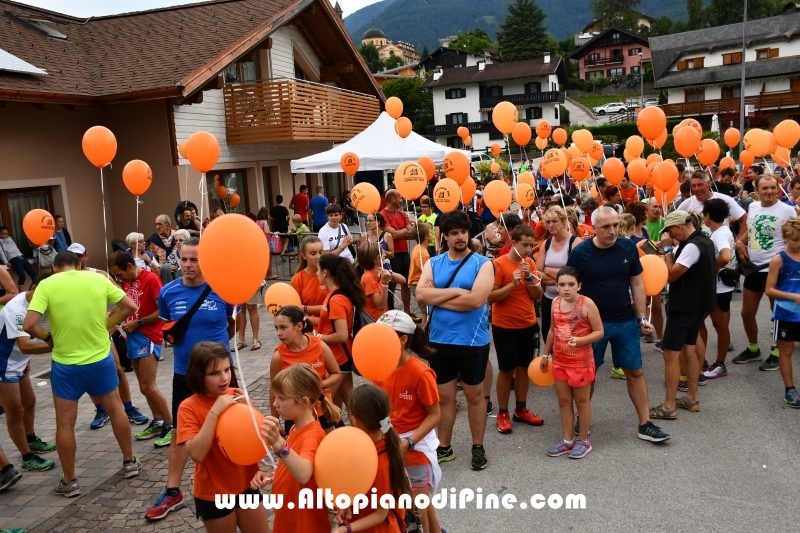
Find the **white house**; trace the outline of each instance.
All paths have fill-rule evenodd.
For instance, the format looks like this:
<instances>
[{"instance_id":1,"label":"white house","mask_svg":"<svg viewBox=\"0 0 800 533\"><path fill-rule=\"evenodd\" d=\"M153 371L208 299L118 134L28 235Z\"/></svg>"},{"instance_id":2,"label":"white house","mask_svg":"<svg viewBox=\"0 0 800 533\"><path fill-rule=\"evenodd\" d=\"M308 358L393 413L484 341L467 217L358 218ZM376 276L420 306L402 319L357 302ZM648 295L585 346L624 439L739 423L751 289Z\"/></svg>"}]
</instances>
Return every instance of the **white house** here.
<instances>
[{"instance_id":1,"label":"white house","mask_svg":"<svg viewBox=\"0 0 800 533\"><path fill-rule=\"evenodd\" d=\"M564 93L559 90L559 83L566 80L561 57L546 54L544 58L521 61L489 63L479 62L473 66L436 69L421 87L433 90L434 119L435 125L427 127L427 134L438 143L455 148L464 148L463 143L457 134L457 129L463 125L470 130L473 150L485 150L495 142L504 145L503 136L494 126L491 119L492 112L496 104L502 101L509 101L517 106L520 118L534 126L542 119L547 119L554 127L561 123L559 105L564 102Z\"/></svg>"}]
</instances>

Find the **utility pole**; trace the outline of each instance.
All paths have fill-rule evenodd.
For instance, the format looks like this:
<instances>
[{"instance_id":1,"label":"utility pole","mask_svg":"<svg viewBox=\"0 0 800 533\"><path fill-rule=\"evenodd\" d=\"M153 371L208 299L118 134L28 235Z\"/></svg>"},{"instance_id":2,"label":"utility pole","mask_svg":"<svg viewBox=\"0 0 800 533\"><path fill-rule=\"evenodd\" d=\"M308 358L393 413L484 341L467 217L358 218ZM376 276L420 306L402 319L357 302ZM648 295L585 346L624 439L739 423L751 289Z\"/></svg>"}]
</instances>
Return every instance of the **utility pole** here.
<instances>
[{"instance_id":1,"label":"utility pole","mask_svg":"<svg viewBox=\"0 0 800 533\"><path fill-rule=\"evenodd\" d=\"M644 96L643 98L644 91L643 87L644 81L643 58L642 52L639 52L640 62L640 68L639 72L641 84L641 101L640 106L643 111L644 108Z\"/></svg>"},{"instance_id":2,"label":"utility pole","mask_svg":"<svg viewBox=\"0 0 800 533\"><path fill-rule=\"evenodd\" d=\"M746 33L747 11L747 0L744 0L743 18L742 41L741 84L740 82L740 125L739 123L740 137L739 150L741 155L743 148L744 129L745 109L745 77L746 55ZM743 174L744 167L742 163L740 170Z\"/></svg>"}]
</instances>

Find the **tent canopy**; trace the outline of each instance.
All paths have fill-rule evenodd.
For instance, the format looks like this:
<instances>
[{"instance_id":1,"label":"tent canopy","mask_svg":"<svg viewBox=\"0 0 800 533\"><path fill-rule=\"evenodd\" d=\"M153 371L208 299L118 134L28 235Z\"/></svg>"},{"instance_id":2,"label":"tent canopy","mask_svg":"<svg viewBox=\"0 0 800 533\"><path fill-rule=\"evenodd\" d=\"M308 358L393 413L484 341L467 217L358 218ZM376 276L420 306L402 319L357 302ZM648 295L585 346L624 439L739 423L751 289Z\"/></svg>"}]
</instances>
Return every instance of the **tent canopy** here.
<instances>
[{"instance_id":1,"label":"tent canopy","mask_svg":"<svg viewBox=\"0 0 800 533\"><path fill-rule=\"evenodd\" d=\"M353 152L359 157L360 163L359 171L370 170L393 170L406 161L415 161L422 157L430 157L439 166L447 154L454 151L460 151L469 158L471 154L467 151L452 149L431 141L413 132L406 139L401 139L394 130L395 120L383 111L376 121L363 131L350 140L327 151L300 159L291 161L291 173L341 172L340 158L344 153Z\"/></svg>"}]
</instances>

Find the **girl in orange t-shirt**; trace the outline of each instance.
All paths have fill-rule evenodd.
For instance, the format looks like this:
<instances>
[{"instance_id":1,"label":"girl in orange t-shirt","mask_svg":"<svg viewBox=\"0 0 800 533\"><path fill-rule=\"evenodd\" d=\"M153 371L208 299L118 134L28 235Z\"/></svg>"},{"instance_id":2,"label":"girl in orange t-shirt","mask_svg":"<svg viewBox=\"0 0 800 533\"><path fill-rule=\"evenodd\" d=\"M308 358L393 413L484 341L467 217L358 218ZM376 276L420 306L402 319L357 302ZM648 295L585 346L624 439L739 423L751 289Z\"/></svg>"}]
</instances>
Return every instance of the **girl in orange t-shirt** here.
<instances>
[{"instance_id":1,"label":"girl in orange t-shirt","mask_svg":"<svg viewBox=\"0 0 800 533\"><path fill-rule=\"evenodd\" d=\"M390 494L394 499L396 509L379 508L375 509L368 507L360 511L356 520L348 524L353 517L351 508L337 513L336 520L341 525L333 530L332 533L368 532L377 533L400 533L405 531L405 511L402 507L412 501L409 480L405 470L403 449L398 434L393 428L390 417L391 405L388 395L380 388L371 384L364 384L354 390L351 397L350 421L353 426L365 432L375 443L378 455L378 469L376 477L371 488L367 493L371 500L373 488L379 502L384 495ZM402 495L407 502L399 502Z\"/></svg>"},{"instance_id":2,"label":"girl in orange t-shirt","mask_svg":"<svg viewBox=\"0 0 800 533\"><path fill-rule=\"evenodd\" d=\"M282 342L276 348L270 364L270 376L277 376L279 372L293 365L303 363L309 364L322 380L323 388L329 394L334 393L342 377L336 360L331 350L318 336L308 334L313 332L313 325L298 306L286 306L281 309L275 317L275 327L278 339ZM270 403L272 416L277 418L278 412L274 404L275 396L274 387L270 386ZM332 429L334 425L321 416L320 422L324 430ZM293 423L290 419L285 419L285 430L287 434Z\"/></svg>"},{"instance_id":3,"label":"girl in orange t-shirt","mask_svg":"<svg viewBox=\"0 0 800 533\"><path fill-rule=\"evenodd\" d=\"M218 509L215 504L215 494L258 494L257 487L251 487L250 481L258 471L258 464L245 466L237 465L227 458L217 443L215 436L216 425L223 412L235 403L234 396L243 396L243 390L230 387L231 373L230 355L224 346L213 342L200 342L194 346L190 354L187 372L187 384L195 394L182 402L178 411L181 423L178 427L176 444L185 446L195 464L193 494L195 498L196 516L202 520L206 530L210 533L233 531L238 527L243 533L269 531L267 517L263 509L243 509L237 504L235 509Z\"/></svg>"},{"instance_id":4,"label":"girl in orange t-shirt","mask_svg":"<svg viewBox=\"0 0 800 533\"><path fill-rule=\"evenodd\" d=\"M271 494L283 496L283 507L274 510L273 533L330 533L330 523L326 509L299 509L298 496L302 489L309 489L315 494L318 487L314 478L314 462L317 449L326 434L315 419L319 413L334 422L340 420L340 411L323 394L323 386L318 374L309 364L299 363L279 372L273 379L271 387L275 393L274 407L282 418L296 422L285 439L281 434L280 422L276 417L268 416L262 422L261 431L280 460L272 482ZM252 479L251 488L256 489L264 488L270 481L270 474L258 471Z\"/></svg>"},{"instance_id":5,"label":"girl in orange t-shirt","mask_svg":"<svg viewBox=\"0 0 800 533\"><path fill-rule=\"evenodd\" d=\"M421 356L430 357L434 352L427 342L427 337L421 327L415 324L409 315L400 310L389 310L378 321L390 325L398 335L401 345L401 356L397 368L388 378L375 384L386 392L390 399L392 412L391 417L392 426L399 433L401 446L404 453L405 465L414 498L419 494L429 495L441 477L441 471L437 462L436 450L439 442L434 430L439 425L441 414L435 372L419 359L412 356L412 352ZM425 509L419 509L419 517L425 532L440 533L441 529L434 507L430 505Z\"/></svg>"},{"instance_id":6,"label":"girl in orange t-shirt","mask_svg":"<svg viewBox=\"0 0 800 533\"><path fill-rule=\"evenodd\" d=\"M406 284L405 277L383 268L383 261L380 244L373 242L365 242L358 246L357 255L358 265L365 270L361 278L361 284L363 288L366 300L366 305L364 309L373 319L377 320L387 309L389 282L400 284Z\"/></svg>"},{"instance_id":7,"label":"girl in orange t-shirt","mask_svg":"<svg viewBox=\"0 0 800 533\"><path fill-rule=\"evenodd\" d=\"M300 297L304 313L311 316L312 323L316 325L324 302L329 290L317 279L318 267L323 248L321 240L315 236L308 236L300 243L300 257L296 273L291 280L291 284Z\"/></svg>"}]
</instances>

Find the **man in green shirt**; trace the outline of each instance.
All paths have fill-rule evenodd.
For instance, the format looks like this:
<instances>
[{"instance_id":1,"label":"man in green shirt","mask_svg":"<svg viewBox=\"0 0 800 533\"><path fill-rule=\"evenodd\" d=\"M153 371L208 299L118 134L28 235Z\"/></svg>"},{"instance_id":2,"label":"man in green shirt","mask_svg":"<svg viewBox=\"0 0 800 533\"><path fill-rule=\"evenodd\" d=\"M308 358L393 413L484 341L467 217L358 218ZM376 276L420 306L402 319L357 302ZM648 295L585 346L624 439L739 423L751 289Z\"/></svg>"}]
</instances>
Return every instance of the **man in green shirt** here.
<instances>
[{"instance_id":1,"label":"man in green shirt","mask_svg":"<svg viewBox=\"0 0 800 533\"><path fill-rule=\"evenodd\" d=\"M652 239L658 240L664 226L663 209L658 200L654 197L647 200L647 219L645 223L645 226L650 237Z\"/></svg>"},{"instance_id":2,"label":"man in green shirt","mask_svg":"<svg viewBox=\"0 0 800 533\"><path fill-rule=\"evenodd\" d=\"M63 475L55 490L56 495L71 497L80 495L81 490L75 475L76 438L74 433L79 399L86 393L99 398L110 417L114 433L123 454L123 471L125 479L138 475L141 464L133 455L131 429L119 395L116 365L110 350L109 330L116 327L137 310L137 304L108 279L90 272L77 270L78 258L73 252L65 251L56 255L53 267L56 274L41 282L33 296L23 323L23 330L33 338L42 339L52 347L51 384L56 414L56 442ZM46 311L53 330L52 334L42 329L37 323ZM117 305L117 309L106 319L108 303Z\"/></svg>"},{"instance_id":3,"label":"man in green shirt","mask_svg":"<svg viewBox=\"0 0 800 533\"><path fill-rule=\"evenodd\" d=\"M425 223L430 225L432 235L437 228L435 224L438 215L432 211L431 206L430 199L426 198L420 202L422 213L418 218L419 222ZM432 257L437 254L436 244L438 241L434 236L433 244L429 245L428 248L429 255Z\"/></svg>"}]
</instances>

